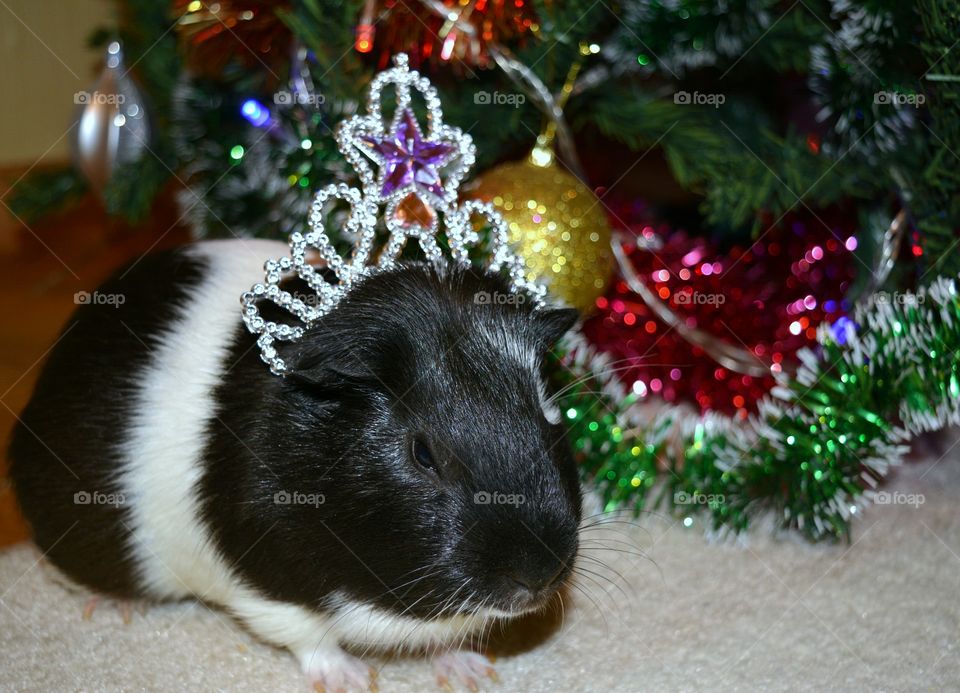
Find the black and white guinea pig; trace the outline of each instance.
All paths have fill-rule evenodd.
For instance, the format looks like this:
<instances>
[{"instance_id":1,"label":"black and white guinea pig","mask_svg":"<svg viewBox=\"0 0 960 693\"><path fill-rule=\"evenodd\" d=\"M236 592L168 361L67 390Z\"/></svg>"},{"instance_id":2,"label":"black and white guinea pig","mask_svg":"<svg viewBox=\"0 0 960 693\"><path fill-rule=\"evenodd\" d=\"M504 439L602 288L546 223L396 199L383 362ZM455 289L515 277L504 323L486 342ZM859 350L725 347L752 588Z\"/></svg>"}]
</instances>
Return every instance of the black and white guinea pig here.
<instances>
[{"instance_id":1,"label":"black and white guinea pig","mask_svg":"<svg viewBox=\"0 0 960 693\"><path fill-rule=\"evenodd\" d=\"M521 302L477 301L477 295L509 295L504 280L478 271L411 263L364 279L334 311L281 352L290 370L284 378L271 373L240 319L238 296L262 277L263 261L286 253L286 245L266 241L218 241L144 257L111 279L70 320L49 357L13 437L11 477L38 546L59 569L93 590L122 598L165 600L196 598L222 606L263 639L292 651L313 683L328 690L367 687L370 671L340 646L426 649L438 655L440 666L467 679L488 665L479 655L450 649L496 620L543 607L569 577L577 554L582 501L577 472L557 410L548 402L542 372L545 353L577 320L572 309L535 310Z\"/></svg>"}]
</instances>

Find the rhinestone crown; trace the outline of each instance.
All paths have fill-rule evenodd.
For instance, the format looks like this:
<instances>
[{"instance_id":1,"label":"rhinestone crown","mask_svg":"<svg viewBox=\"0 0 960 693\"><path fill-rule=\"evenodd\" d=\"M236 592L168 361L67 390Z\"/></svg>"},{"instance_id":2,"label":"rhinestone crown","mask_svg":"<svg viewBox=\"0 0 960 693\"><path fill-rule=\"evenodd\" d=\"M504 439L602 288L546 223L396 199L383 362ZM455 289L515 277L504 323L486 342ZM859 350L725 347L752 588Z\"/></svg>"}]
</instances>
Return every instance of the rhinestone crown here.
<instances>
[{"instance_id":1,"label":"rhinestone crown","mask_svg":"<svg viewBox=\"0 0 960 693\"><path fill-rule=\"evenodd\" d=\"M359 175L362 191L344 184L331 184L319 190L312 201L307 233L293 232L289 238L290 255L265 262L265 279L241 296L243 321L250 332L256 335L262 358L276 375L284 375L287 366L276 350L276 341L296 341L316 321L333 310L354 284L373 273L394 267L409 238L415 238L427 260L436 264L444 256L437 242L441 217L452 260L461 265L470 265L469 250L479 245L480 237L473 225L474 216L484 219L490 230L487 269L507 272L512 291L529 293L535 306L541 307L546 289L526 278L524 261L509 248L507 225L491 204L472 199L458 205L459 185L476 159L472 138L458 128L445 125L437 92L429 80L409 68L406 54L395 55L394 67L377 74L370 87L366 115L354 116L339 124L337 146ZM336 200L350 207L343 234L355 241L349 258L339 256L324 227L325 207ZM290 313L300 324L278 323L263 319L258 304L265 300ZM280 287L281 280L296 275L317 295L305 301ZM422 94L428 116L425 134L411 109L411 89ZM390 122L385 122L381 103L382 91L390 84L396 89L396 107ZM373 259L379 210L384 204L388 239ZM337 280L330 283L306 257L312 250Z\"/></svg>"}]
</instances>

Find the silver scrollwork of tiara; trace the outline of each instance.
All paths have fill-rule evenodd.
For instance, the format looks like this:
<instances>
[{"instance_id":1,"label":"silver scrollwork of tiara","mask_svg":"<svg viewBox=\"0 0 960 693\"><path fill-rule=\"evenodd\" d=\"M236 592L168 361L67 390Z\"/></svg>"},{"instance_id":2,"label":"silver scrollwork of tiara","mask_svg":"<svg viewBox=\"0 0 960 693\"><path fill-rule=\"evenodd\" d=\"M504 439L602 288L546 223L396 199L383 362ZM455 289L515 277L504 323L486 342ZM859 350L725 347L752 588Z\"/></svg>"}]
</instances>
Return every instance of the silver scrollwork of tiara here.
<instances>
[{"instance_id":1,"label":"silver scrollwork of tiara","mask_svg":"<svg viewBox=\"0 0 960 693\"><path fill-rule=\"evenodd\" d=\"M458 205L459 186L475 160L475 147L470 136L458 128L445 125L438 95L430 81L409 67L406 54L395 55L394 67L377 74L370 87L366 115L353 116L340 124L337 134L338 148L358 173L363 191L343 184L331 184L317 191L310 210L307 233L293 232L289 238L290 255L265 262L265 278L241 296L243 321L250 332L256 335L262 357L274 374L283 375L288 368L276 350L276 341L296 341L319 319L332 311L354 284L373 273L394 267L409 238L416 238L427 261L440 262L444 255L436 239L442 225L453 262L470 265L469 250L479 245L480 237L473 225L474 217L482 217L490 228L487 267L492 272L506 271L513 292L528 292L537 308L542 305L546 290L542 286L527 279L523 260L509 248L507 225L492 205L473 199ZM333 201L345 202L350 208L343 236L355 239L349 258L339 256L324 226L325 208ZM263 319L258 306L264 300L289 312L299 324L278 323ZM305 301L280 287L281 279L294 276L301 278L317 296ZM390 123L384 120L381 99L385 86L396 87L396 107ZM423 96L428 116L425 132L411 109L411 93L415 89ZM384 205L388 241L374 254L378 214ZM337 281L328 281L306 257L312 250Z\"/></svg>"}]
</instances>

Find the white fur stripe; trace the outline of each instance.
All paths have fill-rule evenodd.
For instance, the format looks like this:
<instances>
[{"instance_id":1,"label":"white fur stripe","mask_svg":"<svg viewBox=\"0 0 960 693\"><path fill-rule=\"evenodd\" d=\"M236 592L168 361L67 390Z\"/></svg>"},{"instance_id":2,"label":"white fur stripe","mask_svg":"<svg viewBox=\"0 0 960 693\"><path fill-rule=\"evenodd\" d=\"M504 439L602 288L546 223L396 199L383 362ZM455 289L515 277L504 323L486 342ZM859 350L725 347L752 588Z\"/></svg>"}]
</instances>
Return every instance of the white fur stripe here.
<instances>
[{"instance_id":1,"label":"white fur stripe","mask_svg":"<svg viewBox=\"0 0 960 693\"><path fill-rule=\"evenodd\" d=\"M216 413L212 392L224 373L230 339L241 324L239 296L262 271L263 259L284 250L284 244L262 241L216 241L197 244L186 251L209 264L206 272L164 335L148 345L153 360L138 379L140 389L132 406L133 418L120 482L132 513L132 546L142 586L147 593L158 598L176 598L195 595L225 604L238 583L214 548L208 533L199 519L196 486L200 478L200 459L206 442L207 426Z\"/></svg>"}]
</instances>

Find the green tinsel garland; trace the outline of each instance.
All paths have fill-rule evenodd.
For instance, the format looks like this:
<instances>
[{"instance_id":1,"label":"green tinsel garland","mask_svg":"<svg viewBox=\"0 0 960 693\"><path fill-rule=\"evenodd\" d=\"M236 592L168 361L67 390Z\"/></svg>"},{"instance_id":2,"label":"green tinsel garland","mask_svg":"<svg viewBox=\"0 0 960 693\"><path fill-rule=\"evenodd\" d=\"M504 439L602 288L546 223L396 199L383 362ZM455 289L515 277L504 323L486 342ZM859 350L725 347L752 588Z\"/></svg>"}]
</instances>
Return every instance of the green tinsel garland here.
<instances>
[{"instance_id":1,"label":"green tinsel garland","mask_svg":"<svg viewBox=\"0 0 960 693\"><path fill-rule=\"evenodd\" d=\"M699 416L674 406L649 415L614 379L610 361L578 337L566 342L553 372L561 388L559 398L583 471L600 493L608 510L625 507L638 511L660 507L672 508L689 526L695 514L706 514L712 531L741 531L762 511L773 511L782 527L797 529L812 540L846 537L850 518L870 499L877 484L906 451L905 442L918 433L960 423L960 303L956 280L941 279L914 294L878 295L857 309L851 320L820 326L817 351L800 352L801 365L794 376L780 375L772 394L760 402L758 412L744 420L715 415Z\"/></svg>"}]
</instances>

